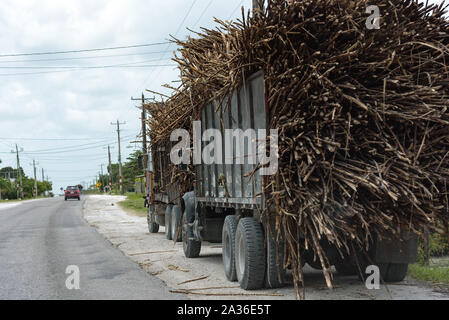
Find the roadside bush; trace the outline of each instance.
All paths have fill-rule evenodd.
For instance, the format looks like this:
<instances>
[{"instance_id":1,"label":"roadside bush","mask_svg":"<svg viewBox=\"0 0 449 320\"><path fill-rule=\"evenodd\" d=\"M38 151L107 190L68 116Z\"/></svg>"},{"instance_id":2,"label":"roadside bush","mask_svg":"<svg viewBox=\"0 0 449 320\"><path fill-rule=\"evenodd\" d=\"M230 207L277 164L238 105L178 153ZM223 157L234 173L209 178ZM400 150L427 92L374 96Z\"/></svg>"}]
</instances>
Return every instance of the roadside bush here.
<instances>
[{"instance_id":1,"label":"roadside bush","mask_svg":"<svg viewBox=\"0 0 449 320\"><path fill-rule=\"evenodd\" d=\"M444 255L449 255L449 239L448 235L432 234L430 236L429 246L430 256L437 257L446 256ZM425 262L425 242L423 238L420 238L419 242L418 257L421 264Z\"/></svg>"},{"instance_id":2,"label":"roadside bush","mask_svg":"<svg viewBox=\"0 0 449 320\"><path fill-rule=\"evenodd\" d=\"M2 199L15 199L17 198L17 194L15 189L12 183L7 179L0 178L0 182L1 196Z\"/></svg>"}]
</instances>

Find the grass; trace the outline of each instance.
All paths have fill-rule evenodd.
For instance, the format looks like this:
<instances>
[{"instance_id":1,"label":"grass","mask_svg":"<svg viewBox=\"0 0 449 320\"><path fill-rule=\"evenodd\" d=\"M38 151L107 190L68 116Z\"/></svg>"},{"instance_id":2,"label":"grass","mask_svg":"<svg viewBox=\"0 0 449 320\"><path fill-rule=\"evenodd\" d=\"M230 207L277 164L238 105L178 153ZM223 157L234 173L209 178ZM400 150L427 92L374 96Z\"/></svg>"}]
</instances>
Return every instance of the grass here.
<instances>
[{"instance_id":1,"label":"grass","mask_svg":"<svg viewBox=\"0 0 449 320\"><path fill-rule=\"evenodd\" d=\"M435 283L449 284L449 258L433 258L428 266L420 264L414 264L409 266L409 275L416 279L427 281Z\"/></svg>"},{"instance_id":2,"label":"grass","mask_svg":"<svg viewBox=\"0 0 449 320\"><path fill-rule=\"evenodd\" d=\"M130 193L126 193L127 199L124 201L119 202L119 205L128 212L135 215L142 217L146 217L147 215L147 211L148 209L144 207L144 203L145 201L143 198L143 194Z\"/></svg>"}]
</instances>

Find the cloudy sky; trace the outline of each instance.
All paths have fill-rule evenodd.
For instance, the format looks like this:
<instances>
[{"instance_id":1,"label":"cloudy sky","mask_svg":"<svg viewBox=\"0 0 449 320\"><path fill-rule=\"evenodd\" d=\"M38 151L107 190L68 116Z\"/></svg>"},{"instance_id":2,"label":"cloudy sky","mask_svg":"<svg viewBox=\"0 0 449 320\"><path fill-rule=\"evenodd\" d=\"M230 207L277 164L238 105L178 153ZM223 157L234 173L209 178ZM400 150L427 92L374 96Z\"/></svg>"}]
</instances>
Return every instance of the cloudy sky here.
<instances>
[{"instance_id":1,"label":"cloudy sky","mask_svg":"<svg viewBox=\"0 0 449 320\"><path fill-rule=\"evenodd\" d=\"M200 26L210 27L214 25L213 18L230 19L241 16L240 7L251 8L252 0L85 0L0 0L0 158L3 162L0 166L16 166L15 155L11 153L16 144L22 149L21 164L28 176L32 176L32 162L34 158L38 163L38 178L41 179L41 167L54 183L54 190L81 182L92 183L101 168L102 163L106 169L107 159L107 144L111 145L113 162L117 162L117 138L115 128L110 124L118 119L126 124L122 126L122 155L123 159L139 146L130 144L140 132L140 112L130 97L139 97L146 88L163 92L161 85L177 79L177 73L170 58L176 46L165 44L123 49L39 55L27 55L33 53L71 51L163 43L173 34L182 39L188 34L187 27L197 30Z\"/></svg>"},{"instance_id":2,"label":"cloudy sky","mask_svg":"<svg viewBox=\"0 0 449 320\"><path fill-rule=\"evenodd\" d=\"M118 119L126 124L122 126L122 155L123 159L138 146L130 144L140 132L140 112L130 97L139 97L146 88L164 92L160 85L177 79L177 73L170 59L176 46L167 44L134 48L48 55L16 55L21 54L118 47L166 42L170 34L182 38L188 34L187 27L197 29L202 26L213 26L213 16L222 19L236 18L241 15L240 6L251 7L251 0L94 0L59 1L51 0L0 0L0 151L1 167L8 166L16 167L15 155L11 153L17 143L22 150L20 163L29 177L33 175L32 162L34 158L38 163L38 179L42 178L41 167L54 183L54 190L81 182L91 183L101 169L100 164L108 164L106 145L111 144L113 162L117 162L118 152L115 127L110 124Z\"/></svg>"}]
</instances>

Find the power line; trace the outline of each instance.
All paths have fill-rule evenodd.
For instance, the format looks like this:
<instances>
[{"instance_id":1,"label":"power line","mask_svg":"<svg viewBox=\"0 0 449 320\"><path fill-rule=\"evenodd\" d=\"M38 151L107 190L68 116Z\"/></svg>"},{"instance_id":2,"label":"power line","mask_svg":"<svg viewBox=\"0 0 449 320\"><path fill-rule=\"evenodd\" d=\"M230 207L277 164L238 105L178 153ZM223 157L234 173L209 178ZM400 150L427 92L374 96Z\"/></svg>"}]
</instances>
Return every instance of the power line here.
<instances>
[{"instance_id":1,"label":"power line","mask_svg":"<svg viewBox=\"0 0 449 320\"><path fill-rule=\"evenodd\" d=\"M29 56L46 55L54 55L58 54L77 53L88 52L101 51L114 50L125 49L136 48L154 46L163 45L168 43L170 42L161 42L157 43L143 44L126 46L112 47L101 48L91 49L74 50L66 51L59 51L43 52L29 53L7 54L2 54L1 53L0 58L7 57Z\"/></svg>"},{"instance_id":2,"label":"power line","mask_svg":"<svg viewBox=\"0 0 449 320\"><path fill-rule=\"evenodd\" d=\"M14 140L33 141L76 141L95 140L106 140L111 138L107 137L109 138L78 138L74 139L70 138L16 138L4 137L0 137L0 140Z\"/></svg>"},{"instance_id":3,"label":"power line","mask_svg":"<svg viewBox=\"0 0 449 320\"><path fill-rule=\"evenodd\" d=\"M0 76L5 76L3 77L11 76L32 75L49 74L60 73L78 71L82 71L100 69L108 69L107 67L103 67L101 68L80 68L63 70L49 71L36 72L14 73L0 74ZM154 65L134 66L130 66L114 67L117 68L151 68L170 67L174 67L177 65L171 64L163 64L161 65Z\"/></svg>"},{"instance_id":4,"label":"power line","mask_svg":"<svg viewBox=\"0 0 449 320\"><path fill-rule=\"evenodd\" d=\"M151 60L137 61L137 62L117 64L112 65L94 66L0 66L0 69L94 69L103 68L124 67L144 67L155 66L153 65L141 65L135 66L133 65L151 62L161 61L161 59L153 59Z\"/></svg>"},{"instance_id":5,"label":"power line","mask_svg":"<svg viewBox=\"0 0 449 320\"><path fill-rule=\"evenodd\" d=\"M193 0L192 4L187 12L185 16L179 25L176 32L174 36L176 38L179 32L190 14L193 8L197 1L198 0ZM168 45L163 54L162 59L164 59L172 43L168 41ZM142 85L143 86L154 73L155 71L154 69L150 74L145 80ZM159 75L160 71L157 73L156 77ZM155 70L160 70L159 68Z\"/></svg>"},{"instance_id":6,"label":"power line","mask_svg":"<svg viewBox=\"0 0 449 320\"><path fill-rule=\"evenodd\" d=\"M77 151L81 151L85 150L94 149L98 147L102 147L107 146L106 141L100 145L96 144L96 145L89 144L83 145L79 145L74 148L60 148L54 149L40 150L36 150L28 152L25 152L25 154L30 155L48 154L61 153L67 153ZM80 147L84 146L88 146L88 145L91 147L81 148ZM122 137L125 138L129 138L132 136L127 136L129 137Z\"/></svg>"},{"instance_id":7,"label":"power line","mask_svg":"<svg viewBox=\"0 0 449 320\"><path fill-rule=\"evenodd\" d=\"M0 63L10 63L31 62L43 62L62 61L79 60L94 59L105 58L122 57L137 56L155 54L161 54L165 52L166 51L151 51L153 52L132 53L132 54L110 55L86 56L88 57L74 57L62 58L46 59L42 59L20 60L8 60L0 61Z\"/></svg>"},{"instance_id":8,"label":"power line","mask_svg":"<svg viewBox=\"0 0 449 320\"><path fill-rule=\"evenodd\" d=\"M59 147L48 149L32 150L28 152L38 152L51 151L64 150L82 147L95 145L102 144L114 138L109 137L97 141L84 144L73 145L69 146ZM134 136L136 135L129 135L124 138L129 138Z\"/></svg>"},{"instance_id":9,"label":"power line","mask_svg":"<svg viewBox=\"0 0 449 320\"><path fill-rule=\"evenodd\" d=\"M193 0L192 4L189 9L185 17L184 18L181 22L175 34L175 38L177 36L183 25L187 19L191 12L194 6L197 1L198 0ZM170 47L171 43L171 42L168 42Z\"/></svg>"},{"instance_id":10,"label":"power line","mask_svg":"<svg viewBox=\"0 0 449 320\"><path fill-rule=\"evenodd\" d=\"M206 7L201 14L199 18L193 26L192 29L196 27L203 17L204 15L207 11L213 2L213 0L211 0L207 6Z\"/></svg>"},{"instance_id":11,"label":"power line","mask_svg":"<svg viewBox=\"0 0 449 320\"><path fill-rule=\"evenodd\" d=\"M85 69L97 69L118 68L147 68L151 67L172 66L177 66L174 64L165 64L163 65L140 65L132 66L134 65L112 66L93 66L89 67L89 66L85 67L79 66L43 66L37 67L19 66L20 67L13 66L9 67L1 67L0 65L0 69L71 69L75 70L76 69L80 70Z\"/></svg>"},{"instance_id":12,"label":"power line","mask_svg":"<svg viewBox=\"0 0 449 320\"><path fill-rule=\"evenodd\" d=\"M228 18L229 21L235 13L240 7L241 9L242 3L243 5L244 0L243 0L241 1L240 1L239 5L234 9Z\"/></svg>"}]
</instances>

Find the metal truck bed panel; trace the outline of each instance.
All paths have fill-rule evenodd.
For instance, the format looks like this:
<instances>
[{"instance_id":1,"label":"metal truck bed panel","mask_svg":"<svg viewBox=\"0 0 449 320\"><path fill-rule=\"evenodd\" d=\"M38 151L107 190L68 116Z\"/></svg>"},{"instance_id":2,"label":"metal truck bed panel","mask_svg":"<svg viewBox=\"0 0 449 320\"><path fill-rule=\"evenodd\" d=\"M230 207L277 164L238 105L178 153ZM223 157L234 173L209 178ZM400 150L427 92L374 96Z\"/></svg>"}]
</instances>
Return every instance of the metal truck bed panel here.
<instances>
[{"instance_id":1,"label":"metal truck bed panel","mask_svg":"<svg viewBox=\"0 0 449 320\"><path fill-rule=\"evenodd\" d=\"M150 169L153 173L153 179L154 183L153 190L153 195L155 203L174 204L178 204L182 195L181 189L177 183L172 183L171 179L172 169L172 165L170 157L170 153L172 146L172 142L168 141L165 144L157 147L152 150L151 161L152 164Z\"/></svg>"},{"instance_id":2,"label":"metal truck bed panel","mask_svg":"<svg viewBox=\"0 0 449 320\"><path fill-rule=\"evenodd\" d=\"M250 147L250 143L256 144L255 140L244 139L244 149L243 158L244 164L238 164L236 156L239 147L234 138L232 148L234 157L226 158L226 148L225 129L242 130L253 129L257 135L259 129L267 129L267 115L265 99L264 80L264 72L258 72L249 78L239 91L235 91L230 99L226 98L222 102L223 106L219 105L220 101L212 101L203 108L201 119L201 135L208 129L216 129L220 131L222 136L222 164L202 164L196 166L197 184L197 201L206 202L211 205L234 207L241 204L245 207L259 207L263 206L262 195L262 180L258 170L251 178L247 176L255 169L257 165L249 163L249 156L256 156L254 149ZM203 152L205 147L212 141L203 141L201 145ZM228 160L233 164L226 164ZM213 151L211 157L215 156Z\"/></svg>"}]
</instances>

